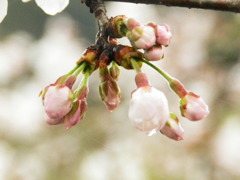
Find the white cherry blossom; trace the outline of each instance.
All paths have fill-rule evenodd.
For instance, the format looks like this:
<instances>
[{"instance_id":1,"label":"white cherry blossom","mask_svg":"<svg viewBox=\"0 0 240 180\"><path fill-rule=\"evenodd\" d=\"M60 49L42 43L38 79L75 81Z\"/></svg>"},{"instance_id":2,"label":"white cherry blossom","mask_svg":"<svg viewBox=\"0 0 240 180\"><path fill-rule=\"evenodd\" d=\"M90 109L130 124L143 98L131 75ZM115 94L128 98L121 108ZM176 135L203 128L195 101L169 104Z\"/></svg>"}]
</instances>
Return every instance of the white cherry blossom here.
<instances>
[{"instance_id":1,"label":"white cherry blossom","mask_svg":"<svg viewBox=\"0 0 240 180\"><path fill-rule=\"evenodd\" d=\"M1 23L7 14L8 5L8 1L6 0L0 0L0 23Z\"/></svg>"},{"instance_id":2,"label":"white cherry blossom","mask_svg":"<svg viewBox=\"0 0 240 180\"><path fill-rule=\"evenodd\" d=\"M166 98L164 94L160 91L150 86L144 86L146 87L141 87L134 91L131 98L129 112L128 114L130 119L135 127L140 130L145 132L150 136L154 134L162 128L163 128L165 124L168 119L169 112L167 99Z\"/></svg>"},{"instance_id":3,"label":"white cherry blossom","mask_svg":"<svg viewBox=\"0 0 240 180\"><path fill-rule=\"evenodd\" d=\"M64 10L69 3L69 0L35 0L37 4L45 13L50 15L54 15Z\"/></svg>"},{"instance_id":4,"label":"white cherry blossom","mask_svg":"<svg viewBox=\"0 0 240 180\"><path fill-rule=\"evenodd\" d=\"M36 3L46 14L51 15L57 15L55 14L59 13L65 9L69 3L69 0L35 0ZM7 14L8 5L8 1L6 0L0 0L0 23L1 23ZM24 3L31 1L29 0L22 0Z\"/></svg>"}]
</instances>

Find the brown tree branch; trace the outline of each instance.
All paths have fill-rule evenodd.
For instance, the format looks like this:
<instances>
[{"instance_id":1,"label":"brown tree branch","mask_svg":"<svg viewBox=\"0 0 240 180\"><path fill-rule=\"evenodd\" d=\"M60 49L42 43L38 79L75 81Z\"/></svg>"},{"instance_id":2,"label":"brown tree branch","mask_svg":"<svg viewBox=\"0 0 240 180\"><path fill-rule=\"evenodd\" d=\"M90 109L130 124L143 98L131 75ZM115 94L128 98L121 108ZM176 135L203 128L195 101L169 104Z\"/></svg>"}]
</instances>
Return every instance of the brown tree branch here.
<instances>
[{"instance_id":1,"label":"brown tree branch","mask_svg":"<svg viewBox=\"0 0 240 180\"><path fill-rule=\"evenodd\" d=\"M151 4L159 5L174 6L182 7L193 8L207 9L214 10L227 11L231 12L240 13L240 0L103 0L106 1L127 2L132 3Z\"/></svg>"}]
</instances>

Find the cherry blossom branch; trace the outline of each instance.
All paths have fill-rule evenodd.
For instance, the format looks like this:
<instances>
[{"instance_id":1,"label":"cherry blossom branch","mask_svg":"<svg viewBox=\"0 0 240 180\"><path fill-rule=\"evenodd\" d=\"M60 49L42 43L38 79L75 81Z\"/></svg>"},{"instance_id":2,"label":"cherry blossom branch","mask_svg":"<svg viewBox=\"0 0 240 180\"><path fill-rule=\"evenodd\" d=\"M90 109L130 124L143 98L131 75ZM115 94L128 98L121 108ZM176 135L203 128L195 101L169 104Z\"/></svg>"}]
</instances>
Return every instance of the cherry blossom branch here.
<instances>
[{"instance_id":1,"label":"cherry blossom branch","mask_svg":"<svg viewBox=\"0 0 240 180\"><path fill-rule=\"evenodd\" d=\"M240 1L238 0L103 0L106 1L127 2L131 3L150 4L161 5L170 6L174 6L192 8L207 9L214 10L227 11L231 12L240 13Z\"/></svg>"},{"instance_id":2,"label":"cherry blossom branch","mask_svg":"<svg viewBox=\"0 0 240 180\"><path fill-rule=\"evenodd\" d=\"M81 1L83 2L90 8L90 12L95 14L95 16L98 21L99 31L97 35L97 38L103 36L104 36L105 31L106 27L106 25L108 22L108 18L106 14L106 10L103 0L83 0L85 1Z\"/></svg>"}]
</instances>

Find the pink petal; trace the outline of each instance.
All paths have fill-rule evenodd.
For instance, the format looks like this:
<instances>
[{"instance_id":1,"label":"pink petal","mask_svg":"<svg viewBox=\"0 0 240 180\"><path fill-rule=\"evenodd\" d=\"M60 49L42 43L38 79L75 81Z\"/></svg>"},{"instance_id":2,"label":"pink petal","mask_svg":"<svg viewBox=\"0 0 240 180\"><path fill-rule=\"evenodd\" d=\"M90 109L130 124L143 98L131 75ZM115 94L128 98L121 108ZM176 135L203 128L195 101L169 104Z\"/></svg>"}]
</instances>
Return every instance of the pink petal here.
<instances>
[{"instance_id":1,"label":"pink petal","mask_svg":"<svg viewBox=\"0 0 240 180\"><path fill-rule=\"evenodd\" d=\"M207 105L200 96L197 95L191 92L190 92L180 101L184 102L184 100L186 104L182 103L180 107L181 111L183 116L189 119L189 120L196 121L203 119L209 114L209 110Z\"/></svg>"},{"instance_id":2,"label":"pink petal","mask_svg":"<svg viewBox=\"0 0 240 180\"><path fill-rule=\"evenodd\" d=\"M176 115L172 113L171 112L169 120L167 122L164 127L160 130L160 132L169 138L177 141L182 140L183 140L184 134L184 130L181 125Z\"/></svg>"},{"instance_id":3,"label":"pink petal","mask_svg":"<svg viewBox=\"0 0 240 180\"><path fill-rule=\"evenodd\" d=\"M162 47L160 46L153 46L152 48L145 50L144 56L150 61L156 61L162 59L164 56L164 51Z\"/></svg>"},{"instance_id":4,"label":"pink petal","mask_svg":"<svg viewBox=\"0 0 240 180\"><path fill-rule=\"evenodd\" d=\"M45 111L51 120L52 119L58 119L63 117L64 116L71 110L72 106L71 95L72 97L72 92L69 88L65 86L63 87L49 86L49 87L44 97L43 98L43 103Z\"/></svg>"}]
</instances>

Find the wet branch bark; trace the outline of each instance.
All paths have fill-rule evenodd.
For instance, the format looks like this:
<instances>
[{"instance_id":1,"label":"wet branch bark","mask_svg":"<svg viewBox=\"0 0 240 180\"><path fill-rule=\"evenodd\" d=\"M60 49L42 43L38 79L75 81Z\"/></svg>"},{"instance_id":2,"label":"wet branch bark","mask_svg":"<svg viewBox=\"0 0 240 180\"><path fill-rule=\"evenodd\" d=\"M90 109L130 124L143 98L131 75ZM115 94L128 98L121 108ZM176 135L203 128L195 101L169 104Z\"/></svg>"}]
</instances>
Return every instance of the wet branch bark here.
<instances>
[{"instance_id":1,"label":"wet branch bark","mask_svg":"<svg viewBox=\"0 0 240 180\"><path fill-rule=\"evenodd\" d=\"M231 12L240 13L240 0L103 0L106 1L125 2L133 3L148 4L162 5L169 6L174 6L192 8L207 9L214 10L227 11Z\"/></svg>"}]
</instances>

